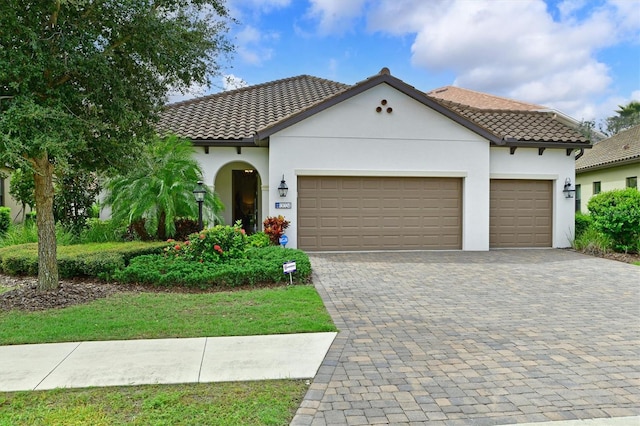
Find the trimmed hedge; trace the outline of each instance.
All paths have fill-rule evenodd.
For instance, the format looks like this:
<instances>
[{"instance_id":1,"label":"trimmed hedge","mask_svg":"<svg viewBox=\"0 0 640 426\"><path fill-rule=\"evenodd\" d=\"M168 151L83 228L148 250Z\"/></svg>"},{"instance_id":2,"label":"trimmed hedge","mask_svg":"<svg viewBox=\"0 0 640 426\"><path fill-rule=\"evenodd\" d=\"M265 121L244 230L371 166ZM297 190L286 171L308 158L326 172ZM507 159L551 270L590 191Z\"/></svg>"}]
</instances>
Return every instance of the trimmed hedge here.
<instances>
[{"instance_id":1,"label":"trimmed hedge","mask_svg":"<svg viewBox=\"0 0 640 426\"><path fill-rule=\"evenodd\" d=\"M115 273L113 277L116 281L128 283L150 284L160 286L181 286L205 289L218 286L223 287L234 287L244 285L253 285L261 283L278 283L288 281L288 277L283 272L283 263L290 261L296 261L297 270L292 277L294 282L299 283L308 282L311 272L311 265L308 257L303 251L292 249L286 249L279 247L267 247L247 250L247 259L237 259L224 263L190 261L180 257L152 255L138 257L132 260L128 267Z\"/></svg>"},{"instance_id":2,"label":"trimmed hedge","mask_svg":"<svg viewBox=\"0 0 640 426\"><path fill-rule=\"evenodd\" d=\"M104 279L110 279L116 270L125 268L133 258L143 255L156 254L162 253L168 243L127 242L129 243L98 243L63 246L58 246L57 251L59 274L61 278L84 277L96 277ZM24 244L0 248L0 271L10 275L38 275L38 252L37 243Z\"/></svg>"}]
</instances>

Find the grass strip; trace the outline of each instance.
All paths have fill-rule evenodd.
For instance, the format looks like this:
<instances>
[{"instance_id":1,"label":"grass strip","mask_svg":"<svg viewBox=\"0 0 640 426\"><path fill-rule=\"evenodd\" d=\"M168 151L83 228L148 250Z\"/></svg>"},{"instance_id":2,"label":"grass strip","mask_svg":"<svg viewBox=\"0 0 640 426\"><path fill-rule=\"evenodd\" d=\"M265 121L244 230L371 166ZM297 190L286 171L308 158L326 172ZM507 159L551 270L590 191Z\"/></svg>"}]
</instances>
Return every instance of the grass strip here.
<instances>
[{"instance_id":1,"label":"grass strip","mask_svg":"<svg viewBox=\"0 0 640 426\"><path fill-rule=\"evenodd\" d=\"M0 425L30 426L81 425L227 425L289 425L308 387L306 381L286 380L270 381L175 385L161 385L74 389L59 389L47 391L0 393Z\"/></svg>"},{"instance_id":2,"label":"grass strip","mask_svg":"<svg viewBox=\"0 0 640 426\"><path fill-rule=\"evenodd\" d=\"M201 337L236 336L337 331L314 287L309 285L297 285L284 287L227 292L190 294L178 293L121 293L83 305L36 312L11 311L0 312L0 345L82 341Z\"/></svg>"}]
</instances>

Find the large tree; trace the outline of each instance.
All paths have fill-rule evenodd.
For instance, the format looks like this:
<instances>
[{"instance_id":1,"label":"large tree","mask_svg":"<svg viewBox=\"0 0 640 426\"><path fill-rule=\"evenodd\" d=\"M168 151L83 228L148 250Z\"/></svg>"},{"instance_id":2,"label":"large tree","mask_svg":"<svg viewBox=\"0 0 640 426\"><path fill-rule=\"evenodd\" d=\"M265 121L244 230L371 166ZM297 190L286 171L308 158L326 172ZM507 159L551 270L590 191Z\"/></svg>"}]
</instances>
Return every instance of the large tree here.
<instances>
[{"instance_id":1,"label":"large tree","mask_svg":"<svg viewBox=\"0 0 640 426\"><path fill-rule=\"evenodd\" d=\"M31 171L34 175L39 245L38 289L45 290L57 287L58 281L53 203L55 166L63 165L90 170L123 169L138 155L142 138L153 131L153 121L165 99L169 88L183 90L195 83L206 84L209 76L218 72L216 61L220 54L232 50L226 36L227 11L222 0L3 0L0 10L0 160L13 167Z\"/></svg>"},{"instance_id":2,"label":"large tree","mask_svg":"<svg viewBox=\"0 0 640 426\"><path fill-rule=\"evenodd\" d=\"M640 102L636 101L632 101L625 105L619 105L619 109L615 111L617 115L609 117L605 120L606 127L603 131L609 136L613 136L621 131L640 124Z\"/></svg>"}]
</instances>

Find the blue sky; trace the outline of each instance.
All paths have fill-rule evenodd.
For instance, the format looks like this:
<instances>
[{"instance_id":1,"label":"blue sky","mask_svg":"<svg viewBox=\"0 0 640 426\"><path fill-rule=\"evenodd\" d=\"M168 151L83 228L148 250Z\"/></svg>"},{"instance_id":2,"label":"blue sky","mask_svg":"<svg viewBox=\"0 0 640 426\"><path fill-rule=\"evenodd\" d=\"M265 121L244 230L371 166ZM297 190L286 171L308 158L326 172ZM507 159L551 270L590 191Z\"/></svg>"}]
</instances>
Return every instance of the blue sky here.
<instances>
[{"instance_id":1,"label":"blue sky","mask_svg":"<svg viewBox=\"0 0 640 426\"><path fill-rule=\"evenodd\" d=\"M230 35L236 44L236 52L222 70L227 79L217 78L205 94L245 84L252 85L302 74L308 74L349 84L353 84L379 72L382 67L388 67L393 75L423 91L452 85L547 106L561 111L577 119L601 119L615 114L618 105L640 99L640 0L228 0L227 5L239 24L232 25Z\"/></svg>"}]
</instances>

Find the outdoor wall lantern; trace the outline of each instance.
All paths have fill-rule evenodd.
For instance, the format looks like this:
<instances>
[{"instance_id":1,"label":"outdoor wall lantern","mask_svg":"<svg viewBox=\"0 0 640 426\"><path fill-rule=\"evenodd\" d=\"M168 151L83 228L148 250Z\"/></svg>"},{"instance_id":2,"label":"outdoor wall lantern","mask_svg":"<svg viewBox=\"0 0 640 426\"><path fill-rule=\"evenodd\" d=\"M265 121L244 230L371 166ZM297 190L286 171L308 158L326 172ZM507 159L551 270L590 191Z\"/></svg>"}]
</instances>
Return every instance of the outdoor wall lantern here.
<instances>
[{"instance_id":1,"label":"outdoor wall lantern","mask_svg":"<svg viewBox=\"0 0 640 426\"><path fill-rule=\"evenodd\" d=\"M205 198L206 190L204 186L202 181L198 181L196 186L193 191L195 199L198 204L198 228L201 232L203 229L202 206Z\"/></svg>"},{"instance_id":2,"label":"outdoor wall lantern","mask_svg":"<svg viewBox=\"0 0 640 426\"><path fill-rule=\"evenodd\" d=\"M573 198L573 193L575 193L575 188L571 188L571 180L570 178L566 178L564 185L563 193L565 194L565 198Z\"/></svg>"},{"instance_id":3,"label":"outdoor wall lantern","mask_svg":"<svg viewBox=\"0 0 640 426\"><path fill-rule=\"evenodd\" d=\"M286 197L288 192L288 186L287 186L283 174L282 179L280 185L278 186L278 190L280 197Z\"/></svg>"}]
</instances>

